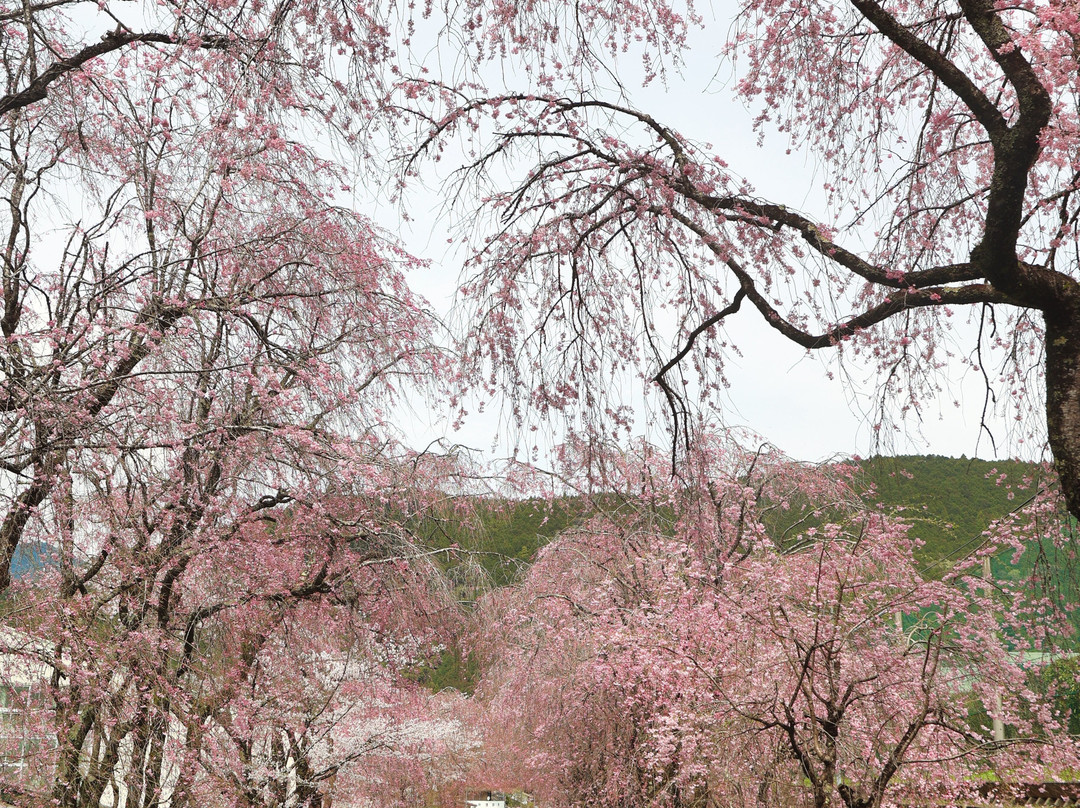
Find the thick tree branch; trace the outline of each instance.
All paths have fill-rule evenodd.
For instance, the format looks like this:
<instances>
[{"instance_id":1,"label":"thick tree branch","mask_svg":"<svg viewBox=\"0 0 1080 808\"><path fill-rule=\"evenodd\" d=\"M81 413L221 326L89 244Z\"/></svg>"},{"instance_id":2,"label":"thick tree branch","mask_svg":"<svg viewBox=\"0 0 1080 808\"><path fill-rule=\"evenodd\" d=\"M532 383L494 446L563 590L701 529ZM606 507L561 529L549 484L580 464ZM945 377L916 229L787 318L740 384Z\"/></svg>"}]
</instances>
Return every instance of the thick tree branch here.
<instances>
[{"instance_id":1,"label":"thick tree branch","mask_svg":"<svg viewBox=\"0 0 1080 808\"><path fill-rule=\"evenodd\" d=\"M665 212L703 240L706 245L735 275L745 296L759 311L770 325L791 341L811 350L833 346L856 333L886 320L902 311L945 305L967 305L979 303L1001 303L1018 305L1016 301L990 284L971 284L959 287L945 286L900 290L885 301L849 318L820 334L812 334L798 327L783 317L758 289L752 277L701 225L676 209Z\"/></svg>"},{"instance_id":2,"label":"thick tree branch","mask_svg":"<svg viewBox=\"0 0 1080 808\"><path fill-rule=\"evenodd\" d=\"M91 60L137 42L156 43L172 45L179 44L174 36L155 32L138 33L116 30L104 35L101 41L83 48L71 57L59 59L52 64L21 91L0 97L0 114L23 108L46 98L50 85L63 76L78 69ZM222 49L234 44L227 37L214 36L198 39L198 48Z\"/></svg>"},{"instance_id":3,"label":"thick tree branch","mask_svg":"<svg viewBox=\"0 0 1080 808\"><path fill-rule=\"evenodd\" d=\"M997 12L993 3L986 0L959 0L959 4L967 20L983 42L992 57L1001 68L1016 92L1021 120L1015 125L1023 127L1029 119L1043 119L1038 129L1044 126L1049 116L1051 103L1050 96L1021 50L1017 47Z\"/></svg>"},{"instance_id":4,"label":"thick tree branch","mask_svg":"<svg viewBox=\"0 0 1080 808\"><path fill-rule=\"evenodd\" d=\"M872 283L894 289L924 288L938 285L973 281L982 277L977 268L969 263L947 265L907 273L895 270L887 270L870 263L826 236L812 220L782 205L734 196L717 197L696 193L692 187L678 187L685 196L711 211L726 211L748 214L797 231L809 246L824 257Z\"/></svg>"},{"instance_id":5,"label":"thick tree branch","mask_svg":"<svg viewBox=\"0 0 1080 808\"><path fill-rule=\"evenodd\" d=\"M985 130L993 137L1004 133L1007 128L1007 121L997 107L970 78L940 51L920 38L912 31L903 25L874 0L852 0L852 5L882 34L928 69L966 105Z\"/></svg>"}]
</instances>

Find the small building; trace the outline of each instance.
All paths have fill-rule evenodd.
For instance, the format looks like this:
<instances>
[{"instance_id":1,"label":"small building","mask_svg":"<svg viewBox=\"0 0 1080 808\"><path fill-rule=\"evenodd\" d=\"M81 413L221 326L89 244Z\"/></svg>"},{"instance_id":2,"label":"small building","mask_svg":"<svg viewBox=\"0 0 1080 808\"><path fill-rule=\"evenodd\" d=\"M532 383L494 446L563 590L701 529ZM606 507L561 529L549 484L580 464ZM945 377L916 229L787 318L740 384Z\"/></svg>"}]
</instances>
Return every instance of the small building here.
<instances>
[{"instance_id":1,"label":"small building","mask_svg":"<svg viewBox=\"0 0 1080 808\"><path fill-rule=\"evenodd\" d=\"M506 808L506 800L504 795L489 791L472 793L466 792L466 808Z\"/></svg>"}]
</instances>

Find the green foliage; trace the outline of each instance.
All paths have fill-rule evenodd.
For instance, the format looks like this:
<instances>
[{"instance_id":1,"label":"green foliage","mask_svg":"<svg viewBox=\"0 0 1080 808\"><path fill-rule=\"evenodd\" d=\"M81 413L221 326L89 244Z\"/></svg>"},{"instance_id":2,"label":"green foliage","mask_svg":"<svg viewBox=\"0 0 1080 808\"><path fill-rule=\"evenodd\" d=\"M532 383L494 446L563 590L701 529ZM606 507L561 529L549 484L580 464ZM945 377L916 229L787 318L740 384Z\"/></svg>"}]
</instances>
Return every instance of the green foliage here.
<instances>
[{"instance_id":1,"label":"green foliage","mask_svg":"<svg viewBox=\"0 0 1080 808\"><path fill-rule=\"evenodd\" d=\"M863 477L857 482L869 489L868 502L912 523L911 535L923 543L915 555L928 576L939 577L957 560L979 548L988 525L1023 504L1038 489L1042 467L1018 461L994 461L936 456L873 457L859 463ZM576 496L555 499L501 500L490 498L459 502L451 515L438 518L429 515L410 527L425 546L457 549L443 561L462 601L471 601L490 588L512 584L541 547L565 530L579 524L599 508L617 509L626 502L603 502ZM1058 547L1034 545L1015 558L1012 549L1003 551L992 563L995 580L1032 581L1077 603L1071 562ZM840 518L811 501L788 501L766 510L763 517L770 534L784 545L797 541L809 529ZM453 687L466 693L472 690L478 673L478 661L455 648L416 668L415 679L435 690ZM1080 719L1070 712L1070 727ZM1078 690L1065 698L1080 698ZM972 715L973 723L983 719Z\"/></svg>"},{"instance_id":2,"label":"green foliage","mask_svg":"<svg viewBox=\"0 0 1080 808\"><path fill-rule=\"evenodd\" d=\"M514 579L522 565L530 562L538 549L578 521L588 508L580 498L565 498L547 502L543 500L528 500L509 503L507 507L489 509L485 516L480 546L487 554L485 562L496 585L504 585Z\"/></svg>"},{"instance_id":3,"label":"green foliage","mask_svg":"<svg viewBox=\"0 0 1080 808\"><path fill-rule=\"evenodd\" d=\"M452 574L455 568L462 583L480 585L476 575L462 574L464 569L479 572L488 578L487 585L504 586L513 582L521 569L531 561L537 550L563 531L577 523L592 506L582 498L568 497L548 501L541 499L513 500L479 499L469 504L466 518L426 519L413 526L414 531L425 545L438 548L457 547L458 551L449 563Z\"/></svg>"},{"instance_id":4,"label":"green foliage","mask_svg":"<svg viewBox=\"0 0 1080 808\"><path fill-rule=\"evenodd\" d=\"M479 679L481 671L478 659L471 653L464 653L454 648L445 648L434 658L414 668L410 674L410 678L434 692L452 688L466 694L472 694Z\"/></svg>"},{"instance_id":5,"label":"green foliage","mask_svg":"<svg viewBox=\"0 0 1080 808\"><path fill-rule=\"evenodd\" d=\"M911 535L925 543L915 553L926 575L937 578L946 573L954 562L970 555L984 543L983 531L993 522L1024 506L1039 490L1044 472L1040 465L1015 461L993 461L935 456L875 457L861 462L865 484L872 487L872 503L912 523ZM1075 541L1059 546L1049 539L1030 542L1020 553L1005 547L991 559L992 580L1028 588L1033 602L1043 597L1060 604L1080 604L1080 570L1077 566ZM1069 615L1075 637L1080 636L1080 609ZM1062 510L1061 519L1075 532L1076 522Z\"/></svg>"},{"instance_id":6,"label":"green foliage","mask_svg":"<svg viewBox=\"0 0 1080 808\"><path fill-rule=\"evenodd\" d=\"M831 506L824 506L820 503L810 501L805 495L800 494L795 497L790 497L783 503L771 503L766 496L762 496L763 507L761 515L761 519L767 533L784 552L792 551L797 545L806 541L811 531L818 530L828 523L838 524L843 523L846 518L842 508Z\"/></svg>"},{"instance_id":7,"label":"green foliage","mask_svg":"<svg viewBox=\"0 0 1080 808\"><path fill-rule=\"evenodd\" d=\"M1070 735L1080 735L1080 658L1073 656L1055 659L1031 674L1033 691L1041 695L1050 695L1053 699L1053 707L1057 717L1066 727Z\"/></svg>"},{"instance_id":8,"label":"green foliage","mask_svg":"<svg viewBox=\"0 0 1080 808\"><path fill-rule=\"evenodd\" d=\"M510 585L532 560L538 549L581 519L589 506L580 498L563 498L549 502L542 500L508 500L482 499L460 503L459 515L439 518L429 515L410 526L414 534L425 546L445 549L456 548L443 561L448 577L454 583L458 600L470 603L489 588ZM436 692L450 687L470 695L480 678L480 664L475 655L456 647L445 648L439 655L414 666L411 679Z\"/></svg>"},{"instance_id":9,"label":"green foliage","mask_svg":"<svg viewBox=\"0 0 1080 808\"><path fill-rule=\"evenodd\" d=\"M870 502L912 523L911 535L923 543L916 556L932 575L944 574L950 562L966 555L982 542L982 534L993 520L1004 517L1035 492L1042 470L1039 465L1017 461L991 461L930 456L873 457L859 462L863 477L859 482L871 490ZM579 497L565 497L548 501L540 499L516 500L478 499L461 508L464 515L439 519L427 517L412 528L426 546L460 549L450 567L473 566L487 577L486 586L502 586L513 582L538 549L596 509L597 502ZM836 518L813 502L791 502L765 511L764 517L770 533L780 541L794 541L799 534ZM1017 565L1004 558L994 561L994 577L1009 578L1029 574L1037 568L1060 568L1062 560L1050 557L1054 550L1032 548Z\"/></svg>"}]
</instances>

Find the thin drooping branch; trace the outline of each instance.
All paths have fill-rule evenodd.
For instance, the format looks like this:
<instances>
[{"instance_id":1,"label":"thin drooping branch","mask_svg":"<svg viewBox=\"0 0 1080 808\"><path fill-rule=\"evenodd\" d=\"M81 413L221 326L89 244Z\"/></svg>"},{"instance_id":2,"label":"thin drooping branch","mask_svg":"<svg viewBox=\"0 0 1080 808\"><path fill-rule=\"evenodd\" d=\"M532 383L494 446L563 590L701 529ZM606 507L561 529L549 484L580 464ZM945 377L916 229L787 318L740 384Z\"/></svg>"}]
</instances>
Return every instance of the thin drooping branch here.
<instances>
[{"instance_id":1,"label":"thin drooping branch","mask_svg":"<svg viewBox=\"0 0 1080 808\"><path fill-rule=\"evenodd\" d=\"M666 373L679 363L691 350L697 338L703 333L730 315L738 312L741 306L742 301L746 296L745 290L740 288L736 293L730 304L704 321L688 335L683 348L655 374L654 381L661 383Z\"/></svg>"}]
</instances>

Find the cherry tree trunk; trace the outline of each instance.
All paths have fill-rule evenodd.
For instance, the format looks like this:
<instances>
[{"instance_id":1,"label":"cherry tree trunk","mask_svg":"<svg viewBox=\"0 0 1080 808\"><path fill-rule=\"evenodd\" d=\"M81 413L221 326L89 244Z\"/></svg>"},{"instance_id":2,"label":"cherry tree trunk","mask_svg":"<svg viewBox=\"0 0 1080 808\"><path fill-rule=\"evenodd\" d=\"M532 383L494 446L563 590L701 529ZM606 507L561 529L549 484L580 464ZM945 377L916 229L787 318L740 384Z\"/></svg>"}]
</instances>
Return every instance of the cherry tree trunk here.
<instances>
[{"instance_id":1,"label":"cherry tree trunk","mask_svg":"<svg viewBox=\"0 0 1080 808\"><path fill-rule=\"evenodd\" d=\"M1063 307L1062 311L1045 313L1046 337L1046 396L1048 437L1067 507L1072 515L1080 520L1080 303Z\"/></svg>"}]
</instances>

